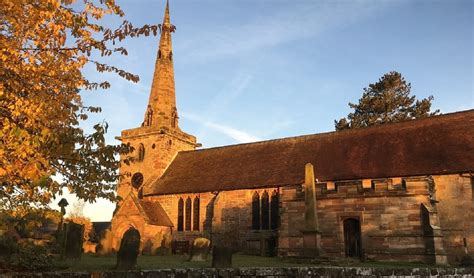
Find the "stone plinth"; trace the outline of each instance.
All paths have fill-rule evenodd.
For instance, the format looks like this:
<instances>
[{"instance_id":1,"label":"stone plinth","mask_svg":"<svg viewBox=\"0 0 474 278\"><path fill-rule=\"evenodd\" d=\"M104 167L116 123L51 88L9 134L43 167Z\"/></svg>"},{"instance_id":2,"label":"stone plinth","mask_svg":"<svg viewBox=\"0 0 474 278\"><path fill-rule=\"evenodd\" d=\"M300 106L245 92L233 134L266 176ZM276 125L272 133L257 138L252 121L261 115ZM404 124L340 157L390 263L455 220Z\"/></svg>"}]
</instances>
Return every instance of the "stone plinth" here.
<instances>
[{"instance_id":1,"label":"stone plinth","mask_svg":"<svg viewBox=\"0 0 474 278\"><path fill-rule=\"evenodd\" d=\"M303 235L303 239L304 249L302 252L302 257L317 257L323 255L323 251L321 247L321 233L318 231L301 231Z\"/></svg>"}]
</instances>

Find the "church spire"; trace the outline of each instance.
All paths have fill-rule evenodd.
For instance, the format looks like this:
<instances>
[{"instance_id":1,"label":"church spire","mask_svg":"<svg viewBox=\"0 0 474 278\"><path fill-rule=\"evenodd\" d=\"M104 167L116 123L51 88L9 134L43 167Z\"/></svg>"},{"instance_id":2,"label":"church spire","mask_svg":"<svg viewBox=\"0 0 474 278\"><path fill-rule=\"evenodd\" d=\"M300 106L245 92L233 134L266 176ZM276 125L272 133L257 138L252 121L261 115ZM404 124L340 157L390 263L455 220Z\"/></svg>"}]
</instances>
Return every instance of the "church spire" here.
<instances>
[{"instance_id":1,"label":"church spire","mask_svg":"<svg viewBox=\"0 0 474 278\"><path fill-rule=\"evenodd\" d=\"M159 44L159 48L157 56L148 106L145 115L144 126L166 127L171 128L178 128L178 118L176 106L175 86L174 77L173 59L171 33L175 31L175 26L170 23L169 7L169 3L167 0L163 21L161 28L161 36Z\"/></svg>"}]
</instances>

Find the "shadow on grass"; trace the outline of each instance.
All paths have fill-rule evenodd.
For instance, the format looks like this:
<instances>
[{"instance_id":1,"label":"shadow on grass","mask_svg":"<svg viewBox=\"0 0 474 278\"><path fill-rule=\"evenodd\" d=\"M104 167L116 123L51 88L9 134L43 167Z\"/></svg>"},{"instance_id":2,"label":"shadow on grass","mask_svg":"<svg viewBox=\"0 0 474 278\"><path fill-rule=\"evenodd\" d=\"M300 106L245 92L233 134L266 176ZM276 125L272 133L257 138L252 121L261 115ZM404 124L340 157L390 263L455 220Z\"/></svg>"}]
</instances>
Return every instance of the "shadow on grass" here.
<instances>
[{"instance_id":1,"label":"shadow on grass","mask_svg":"<svg viewBox=\"0 0 474 278\"><path fill-rule=\"evenodd\" d=\"M374 262L340 261L321 264L313 262L307 260L303 261L290 259L283 259L276 257L267 257L253 256L238 254L234 254L232 263L233 267L296 267L313 266L336 267L362 267L385 268L432 268L437 266L420 263L398 262ZM186 268L211 268L211 255L206 262L192 262L188 261L188 256L176 255L167 255L165 256L139 256L137 263L137 270L167 269ZM80 260L60 262L56 266L63 271L107 271L114 270L116 263L116 256L100 256L92 254L83 254L82 259Z\"/></svg>"},{"instance_id":2,"label":"shadow on grass","mask_svg":"<svg viewBox=\"0 0 474 278\"><path fill-rule=\"evenodd\" d=\"M137 262L137 269L142 270L176 268L207 268L211 267L211 258L210 256L206 262L192 262L188 261L188 256L174 255L168 255L164 256L139 256ZM83 254L81 260L72 260L58 263L57 266L65 271L101 271L114 270L116 263L116 256L100 256L92 254ZM301 264L296 263L286 262L279 258L273 257L250 256L237 254L233 256L233 267L282 267L301 266Z\"/></svg>"}]
</instances>

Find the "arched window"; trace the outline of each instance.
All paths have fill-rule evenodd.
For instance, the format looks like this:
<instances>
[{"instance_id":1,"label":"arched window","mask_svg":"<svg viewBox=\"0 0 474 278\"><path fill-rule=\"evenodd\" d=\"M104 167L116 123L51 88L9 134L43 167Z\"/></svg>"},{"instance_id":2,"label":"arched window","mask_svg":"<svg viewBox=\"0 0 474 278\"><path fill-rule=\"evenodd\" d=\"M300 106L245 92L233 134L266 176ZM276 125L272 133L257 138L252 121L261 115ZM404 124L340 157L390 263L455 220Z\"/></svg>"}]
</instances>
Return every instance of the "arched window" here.
<instances>
[{"instance_id":1,"label":"arched window","mask_svg":"<svg viewBox=\"0 0 474 278\"><path fill-rule=\"evenodd\" d=\"M161 50L159 50L158 53L158 58L161 58L162 56Z\"/></svg>"},{"instance_id":2,"label":"arched window","mask_svg":"<svg viewBox=\"0 0 474 278\"><path fill-rule=\"evenodd\" d=\"M152 120L153 112L150 105L149 104L147 110L146 114L145 125L147 126L151 126L152 124Z\"/></svg>"},{"instance_id":3,"label":"arched window","mask_svg":"<svg viewBox=\"0 0 474 278\"><path fill-rule=\"evenodd\" d=\"M177 113L177 109L175 108L174 108L171 115L171 127L176 128L177 124L178 117Z\"/></svg>"},{"instance_id":4,"label":"arched window","mask_svg":"<svg viewBox=\"0 0 474 278\"><path fill-rule=\"evenodd\" d=\"M196 196L194 199L193 204L193 230L195 231L199 231L200 217L200 201L199 197Z\"/></svg>"},{"instance_id":5,"label":"arched window","mask_svg":"<svg viewBox=\"0 0 474 278\"><path fill-rule=\"evenodd\" d=\"M138 161L143 161L144 159L145 153L145 149L143 144L140 144L139 146Z\"/></svg>"},{"instance_id":6,"label":"arched window","mask_svg":"<svg viewBox=\"0 0 474 278\"><path fill-rule=\"evenodd\" d=\"M190 231L191 229L191 200L189 196L186 200L185 211L185 230Z\"/></svg>"},{"instance_id":7,"label":"arched window","mask_svg":"<svg viewBox=\"0 0 474 278\"><path fill-rule=\"evenodd\" d=\"M260 201L259 194L256 192L255 192L252 197L252 229L255 230L259 230L260 228Z\"/></svg>"},{"instance_id":8,"label":"arched window","mask_svg":"<svg viewBox=\"0 0 474 278\"><path fill-rule=\"evenodd\" d=\"M266 230L270 229L269 228L269 214L270 210L269 203L269 196L267 192L266 191L262 194L261 203L261 212L262 216L261 217L262 221L261 225L261 229Z\"/></svg>"},{"instance_id":9,"label":"arched window","mask_svg":"<svg viewBox=\"0 0 474 278\"><path fill-rule=\"evenodd\" d=\"M178 221L177 226L178 231L183 231L184 212L184 203L182 198L180 198L178 202Z\"/></svg>"},{"instance_id":10,"label":"arched window","mask_svg":"<svg viewBox=\"0 0 474 278\"><path fill-rule=\"evenodd\" d=\"M171 51L169 55L169 60L172 61L173 54Z\"/></svg>"},{"instance_id":11,"label":"arched window","mask_svg":"<svg viewBox=\"0 0 474 278\"><path fill-rule=\"evenodd\" d=\"M279 196L277 191L275 191L272 193L271 200L271 206L270 204L271 210L271 218L270 216L271 229L277 229L279 226Z\"/></svg>"}]
</instances>

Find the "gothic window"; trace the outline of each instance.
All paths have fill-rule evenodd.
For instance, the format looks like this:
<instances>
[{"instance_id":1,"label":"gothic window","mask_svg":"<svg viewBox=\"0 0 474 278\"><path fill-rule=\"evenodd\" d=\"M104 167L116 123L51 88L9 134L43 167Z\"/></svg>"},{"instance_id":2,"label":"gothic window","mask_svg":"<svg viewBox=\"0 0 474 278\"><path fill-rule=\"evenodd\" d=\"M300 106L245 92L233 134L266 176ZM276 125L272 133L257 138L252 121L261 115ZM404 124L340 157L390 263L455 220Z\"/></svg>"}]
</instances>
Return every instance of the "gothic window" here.
<instances>
[{"instance_id":1,"label":"gothic window","mask_svg":"<svg viewBox=\"0 0 474 278\"><path fill-rule=\"evenodd\" d=\"M269 203L269 196L267 192L266 191L262 194L261 203L261 217L262 221L261 225L261 229L266 230L270 229L269 228L269 214L270 210Z\"/></svg>"},{"instance_id":2,"label":"gothic window","mask_svg":"<svg viewBox=\"0 0 474 278\"><path fill-rule=\"evenodd\" d=\"M191 200L189 197L186 199L185 210L185 230L190 231L191 229Z\"/></svg>"},{"instance_id":3,"label":"gothic window","mask_svg":"<svg viewBox=\"0 0 474 278\"><path fill-rule=\"evenodd\" d=\"M195 197L193 203L193 230L195 231L199 231L199 227L200 221L199 216L200 218L200 201L199 197Z\"/></svg>"},{"instance_id":4,"label":"gothic window","mask_svg":"<svg viewBox=\"0 0 474 278\"><path fill-rule=\"evenodd\" d=\"M145 153L145 149L143 144L140 144L139 147L138 161L140 161L140 162L144 160Z\"/></svg>"},{"instance_id":5,"label":"gothic window","mask_svg":"<svg viewBox=\"0 0 474 278\"><path fill-rule=\"evenodd\" d=\"M277 229L279 226L279 196L277 191L275 191L272 193L271 200L271 206L270 204L271 210L271 218L270 216L271 229Z\"/></svg>"},{"instance_id":6,"label":"gothic window","mask_svg":"<svg viewBox=\"0 0 474 278\"><path fill-rule=\"evenodd\" d=\"M252 197L252 229L255 230L259 230L260 228L260 198L258 193L256 192L255 192Z\"/></svg>"},{"instance_id":7,"label":"gothic window","mask_svg":"<svg viewBox=\"0 0 474 278\"><path fill-rule=\"evenodd\" d=\"M180 198L178 202L178 222L177 227L178 231L183 231L184 212L184 203L182 198Z\"/></svg>"}]
</instances>

